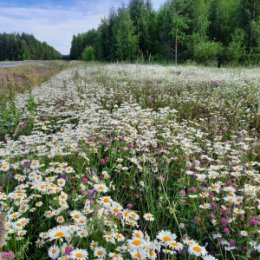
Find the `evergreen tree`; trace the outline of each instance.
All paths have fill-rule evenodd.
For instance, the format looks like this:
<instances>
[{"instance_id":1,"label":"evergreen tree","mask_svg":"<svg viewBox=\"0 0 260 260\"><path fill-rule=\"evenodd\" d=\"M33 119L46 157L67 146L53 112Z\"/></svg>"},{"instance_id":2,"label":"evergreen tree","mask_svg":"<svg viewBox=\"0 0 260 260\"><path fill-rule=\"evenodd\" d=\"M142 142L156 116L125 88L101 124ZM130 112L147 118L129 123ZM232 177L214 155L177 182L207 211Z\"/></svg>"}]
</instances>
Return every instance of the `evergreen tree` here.
<instances>
[{"instance_id":1,"label":"evergreen tree","mask_svg":"<svg viewBox=\"0 0 260 260\"><path fill-rule=\"evenodd\" d=\"M138 41L137 37L134 33L134 26L132 21L128 10L124 8L121 8L118 13L118 20L116 26L116 32L115 36L116 44L116 55L117 59L122 60L132 60L136 59L137 52L138 46Z\"/></svg>"},{"instance_id":2,"label":"evergreen tree","mask_svg":"<svg viewBox=\"0 0 260 260\"><path fill-rule=\"evenodd\" d=\"M25 34L26 33L18 34L12 34L2 33L0 36L0 60L17 60L36 59L40 60L43 59L47 60L54 59L61 59L61 54L56 50L45 42L41 42L36 39L33 35Z\"/></svg>"},{"instance_id":3,"label":"evergreen tree","mask_svg":"<svg viewBox=\"0 0 260 260\"><path fill-rule=\"evenodd\" d=\"M258 38L260 27L259 29L260 17L260 0L241 0L240 2L238 14L239 14L238 18L239 22L239 24L238 22L239 27L243 29L245 33L245 45L248 52L252 52L258 48L259 48L259 38Z\"/></svg>"},{"instance_id":4,"label":"evergreen tree","mask_svg":"<svg viewBox=\"0 0 260 260\"><path fill-rule=\"evenodd\" d=\"M149 1L139 0L131 0L129 4L129 10L135 29L134 33L138 36L138 46L140 54L145 56L148 57L156 52L156 17L155 13L152 8L151 2L148 0Z\"/></svg>"},{"instance_id":5,"label":"evergreen tree","mask_svg":"<svg viewBox=\"0 0 260 260\"><path fill-rule=\"evenodd\" d=\"M129 4L127 8L121 8L116 11L112 9L108 18L102 19L101 23L97 30L93 30L73 37L71 49L71 58L76 59L81 59L84 48L92 46L95 52L95 58L102 61L133 60L141 57L146 60L153 58L158 60L175 61L175 63L191 60L201 63L214 63L218 62L219 66L225 62L236 64L241 63L260 63L260 0L169 0L156 12L154 11L150 0L130 0ZM0 39L0 43L7 49L11 40L12 43L10 53L16 56L16 48L13 39ZM31 57L35 57L36 53L33 51L40 47L36 43L32 50L31 48L34 44L29 45L29 52ZM0 57L4 56L0 49ZM32 39L28 40L33 43Z\"/></svg>"}]
</instances>

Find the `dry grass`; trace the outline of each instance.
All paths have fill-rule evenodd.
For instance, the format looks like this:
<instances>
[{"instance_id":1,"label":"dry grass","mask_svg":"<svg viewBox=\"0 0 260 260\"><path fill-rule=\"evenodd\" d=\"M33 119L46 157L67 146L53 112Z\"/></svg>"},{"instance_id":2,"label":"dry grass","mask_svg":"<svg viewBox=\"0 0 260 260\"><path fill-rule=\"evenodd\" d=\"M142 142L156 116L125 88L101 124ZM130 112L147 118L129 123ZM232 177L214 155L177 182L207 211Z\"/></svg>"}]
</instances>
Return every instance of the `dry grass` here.
<instances>
[{"instance_id":1,"label":"dry grass","mask_svg":"<svg viewBox=\"0 0 260 260\"><path fill-rule=\"evenodd\" d=\"M18 93L23 93L29 90L33 87L39 85L43 82L46 81L59 72L64 69L68 67L72 66L72 64L68 62L60 61L53 61L49 62L43 62L39 64L29 65L24 65L16 67L0 68L0 93L6 94L11 92Z\"/></svg>"}]
</instances>

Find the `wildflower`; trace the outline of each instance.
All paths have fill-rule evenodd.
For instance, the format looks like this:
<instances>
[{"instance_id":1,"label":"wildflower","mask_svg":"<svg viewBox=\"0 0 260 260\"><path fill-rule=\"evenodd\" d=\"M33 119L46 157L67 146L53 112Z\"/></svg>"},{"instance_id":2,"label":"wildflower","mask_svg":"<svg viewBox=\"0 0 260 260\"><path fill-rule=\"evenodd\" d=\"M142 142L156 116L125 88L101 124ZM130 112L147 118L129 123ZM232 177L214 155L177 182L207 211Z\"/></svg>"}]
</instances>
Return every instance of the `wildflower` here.
<instances>
[{"instance_id":1,"label":"wildflower","mask_svg":"<svg viewBox=\"0 0 260 260\"><path fill-rule=\"evenodd\" d=\"M10 167L9 163L8 163L5 161L3 161L1 167L1 171L6 172L10 169Z\"/></svg>"},{"instance_id":2,"label":"wildflower","mask_svg":"<svg viewBox=\"0 0 260 260\"><path fill-rule=\"evenodd\" d=\"M205 203L199 206L201 209L210 209L211 207L212 206L208 203Z\"/></svg>"},{"instance_id":3,"label":"wildflower","mask_svg":"<svg viewBox=\"0 0 260 260\"><path fill-rule=\"evenodd\" d=\"M73 250L74 250L73 247L67 246L66 243L63 249L63 250L66 255L70 255Z\"/></svg>"},{"instance_id":4,"label":"wildflower","mask_svg":"<svg viewBox=\"0 0 260 260\"><path fill-rule=\"evenodd\" d=\"M91 241L90 246L91 249L93 250L99 246L99 244L97 242L93 241Z\"/></svg>"},{"instance_id":5,"label":"wildflower","mask_svg":"<svg viewBox=\"0 0 260 260\"><path fill-rule=\"evenodd\" d=\"M230 246L233 247L234 247L236 243L235 240L231 239L229 242Z\"/></svg>"},{"instance_id":6,"label":"wildflower","mask_svg":"<svg viewBox=\"0 0 260 260\"><path fill-rule=\"evenodd\" d=\"M48 249L48 254L51 259L56 259L58 258L60 254L60 250L58 246L54 245L52 246Z\"/></svg>"},{"instance_id":7,"label":"wildflower","mask_svg":"<svg viewBox=\"0 0 260 260\"><path fill-rule=\"evenodd\" d=\"M83 179L82 177L82 182L85 183L89 182L88 181L88 180L85 176Z\"/></svg>"},{"instance_id":8,"label":"wildflower","mask_svg":"<svg viewBox=\"0 0 260 260\"><path fill-rule=\"evenodd\" d=\"M243 236L248 236L248 232L246 231L240 231L240 234Z\"/></svg>"},{"instance_id":9,"label":"wildflower","mask_svg":"<svg viewBox=\"0 0 260 260\"><path fill-rule=\"evenodd\" d=\"M144 219L147 221L151 221L149 222L154 221L154 218L152 214L150 213L146 213L145 215L144 213Z\"/></svg>"},{"instance_id":10,"label":"wildflower","mask_svg":"<svg viewBox=\"0 0 260 260\"><path fill-rule=\"evenodd\" d=\"M101 205L106 206L110 206L112 202L112 199L108 196L104 197L101 197L99 200Z\"/></svg>"},{"instance_id":11,"label":"wildflower","mask_svg":"<svg viewBox=\"0 0 260 260\"><path fill-rule=\"evenodd\" d=\"M186 195L186 194L185 190L180 190L179 194L181 197L185 197Z\"/></svg>"},{"instance_id":12,"label":"wildflower","mask_svg":"<svg viewBox=\"0 0 260 260\"><path fill-rule=\"evenodd\" d=\"M59 196L59 200L67 200L68 199L68 195L64 192L61 192Z\"/></svg>"},{"instance_id":13,"label":"wildflower","mask_svg":"<svg viewBox=\"0 0 260 260\"><path fill-rule=\"evenodd\" d=\"M100 258L104 258L106 254L106 250L102 247L96 247L94 250L94 256Z\"/></svg>"},{"instance_id":14,"label":"wildflower","mask_svg":"<svg viewBox=\"0 0 260 260\"><path fill-rule=\"evenodd\" d=\"M83 216L81 212L74 210L76 211L72 211L70 214L70 215L74 221L78 220Z\"/></svg>"},{"instance_id":15,"label":"wildflower","mask_svg":"<svg viewBox=\"0 0 260 260\"><path fill-rule=\"evenodd\" d=\"M225 227L223 231L224 231L225 234L230 234L230 229L227 227Z\"/></svg>"},{"instance_id":16,"label":"wildflower","mask_svg":"<svg viewBox=\"0 0 260 260\"><path fill-rule=\"evenodd\" d=\"M236 208L236 210L235 208L233 212L237 215L244 215L245 213L245 211L241 209Z\"/></svg>"},{"instance_id":17,"label":"wildflower","mask_svg":"<svg viewBox=\"0 0 260 260\"><path fill-rule=\"evenodd\" d=\"M67 174L68 173L69 174L74 172L74 169L72 167L68 166L68 168L67 166L65 170Z\"/></svg>"},{"instance_id":18,"label":"wildflower","mask_svg":"<svg viewBox=\"0 0 260 260\"><path fill-rule=\"evenodd\" d=\"M77 233L77 234L80 238L87 237L89 234L87 230L79 230Z\"/></svg>"},{"instance_id":19,"label":"wildflower","mask_svg":"<svg viewBox=\"0 0 260 260\"><path fill-rule=\"evenodd\" d=\"M143 239L133 238L135 239L128 240L128 246L131 248L139 248L143 245L145 241Z\"/></svg>"},{"instance_id":20,"label":"wildflower","mask_svg":"<svg viewBox=\"0 0 260 260\"><path fill-rule=\"evenodd\" d=\"M134 230L132 236L134 237L132 238L142 239L144 236L143 232L139 230Z\"/></svg>"},{"instance_id":21,"label":"wildflower","mask_svg":"<svg viewBox=\"0 0 260 260\"><path fill-rule=\"evenodd\" d=\"M130 216L133 220L139 220L140 216L139 218L139 215L134 212L132 212L131 211Z\"/></svg>"},{"instance_id":22,"label":"wildflower","mask_svg":"<svg viewBox=\"0 0 260 260\"><path fill-rule=\"evenodd\" d=\"M59 226L57 227L52 229L48 232L49 234L49 238L52 240L58 239L67 238L70 234L69 228L65 226Z\"/></svg>"},{"instance_id":23,"label":"wildflower","mask_svg":"<svg viewBox=\"0 0 260 260\"><path fill-rule=\"evenodd\" d=\"M14 220L18 218L21 214L18 212L14 212L16 213L12 213L9 217L10 217L10 219Z\"/></svg>"},{"instance_id":24,"label":"wildflower","mask_svg":"<svg viewBox=\"0 0 260 260\"><path fill-rule=\"evenodd\" d=\"M78 260L83 260L87 259L88 255L88 252L85 250L80 249L76 249L74 250L70 253L70 257L73 259Z\"/></svg>"},{"instance_id":25,"label":"wildflower","mask_svg":"<svg viewBox=\"0 0 260 260\"><path fill-rule=\"evenodd\" d=\"M134 250L130 252L131 256L135 259L141 260L145 259L147 255L146 251L142 249L137 249L139 250Z\"/></svg>"},{"instance_id":26,"label":"wildflower","mask_svg":"<svg viewBox=\"0 0 260 260\"><path fill-rule=\"evenodd\" d=\"M34 170L39 168L40 164L38 160L34 160L32 161L31 162L30 167Z\"/></svg>"},{"instance_id":27,"label":"wildflower","mask_svg":"<svg viewBox=\"0 0 260 260\"><path fill-rule=\"evenodd\" d=\"M253 216L252 215L249 219L249 223L250 225L255 227L260 226L260 221L257 217Z\"/></svg>"},{"instance_id":28,"label":"wildflower","mask_svg":"<svg viewBox=\"0 0 260 260\"><path fill-rule=\"evenodd\" d=\"M108 191L108 187L104 184L96 184L95 183L94 188L96 191L106 193Z\"/></svg>"},{"instance_id":29,"label":"wildflower","mask_svg":"<svg viewBox=\"0 0 260 260\"><path fill-rule=\"evenodd\" d=\"M34 205L37 207L41 207L43 204L43 202L41 201L38 202Z\"/></svg>"},{"instance_id":30,"label":"wildflower","mask_svg":"<svg viewBox=\"0 0 260 260\"><path fill-rule=\"evenodd\" d=\"M196 241L191 239L185 238L184 240L183 238L183 243L190 246L195 245L198 243Z\"/></svg>"},{"instance_id":31,"label":"wildflower","mask_svg":"<svg viewBox=\"0 0 260 260\"><path fill-rule=\"evenodd\" d=\"M125 239L125 237L120 233L116 233L115 232L114 237L117 241L124 241Z\"/></svg>"},{"instance_id":32,"label":"wildflower","mask_svg":"<svg viewBox=\"0 0 260 260\"><path fill-rule=\"evenodd\" d=\"M133 208L133 204L132 203L128 203L126 207L129 209L132 209Z\"/></svg>"},{"instance_id":33,"label":"wildflower","mask_svg":"<svg viewBox=\"0 0 260 260\"><path fill-rule=\"evenodd\" d=\"M207 252L205 248L200 246L196 244L189 246L188 251L191 254L197 256L202 256L207 254Z\"/></svg>"},{"instance_id":34,"label":"wildflower","mask_svg":"<svg viewBox=\"0 0 260 260\"><path fill-rule=\"evenodd\" d=\"M176 241L174 240L178 237L174 234L173 234L169 231L160 231L157 236L158 239L165 243L170 243L172 241Z\"/></svg>"},{"instance_id":35,"label":"wildflower","mask_svg":"<svg viewBox=\"0 0 260 260\"><path fill-rule=\"evenodd\" d=\"M57 182L58 186L60 187L64 187L66 183L66 181L65 180L61 178L62 179L58 179Z\"/></svg>"},{"instance_id":36,"label":"wildflower","mask_svg":"<svg viewBox=\"0 0 260 260\"><path fill-rule=\"evenodd\" d=\"M109 253L109 258L110 256L111 260L123 260L123 258L121 254L117 253L111 253L113 252Z\"/></svg>"},{"instance_id":37,"label":"wildflower","mask_svg":"<svg viewBox=\"0 0 260 260\"><path fill-rule=\"evenodd\" d=\"M148 259L150 259L155 260L157 257L155 250L149 250L147 254Z\"/></svg>"},{"instance_id":38,"label":"wildflower","mask_svg":"<svg viewBox=\"0 0 260 260\"><path fill-rule=\"evenodd\" d=\"M180 243L176 241L173 241L169 243L169 246L173 249L178 251L183 249L183 245Z\"/></svg>"},{"instance_id":39,"label":"wildflower","mask_svg":"<svg viewBox=\"0 0 260 260\"><path fill-rule=\"evenodd\" d=\"M38 235L43 239L47 239L49 237L49 233L47 232L42 232Z\"/></svg>"},{"instance_id":40,"label":"wildflower","mask_svg":"<svg viewBox=\"0 0 260 260\"><path fill-rule=\"evenodd\" d=\"M130 216L130 212L128 210L124 210L122 213L123 219L128 220Z\"/></svg>"},{"instance_id":41,"label":"wildflower","mask_svg":"<svg viewBox=\"0 0 260 260\"><path fill-rule=\"evenodd\" d=\"M109 243L115 244L115 240L113 236L108 234L109 235L105 235L104 237L106 241L107 242L111 242Z\"/></svg>"},{"instance_id":42,"label":"wildflower","mask_svg":"<svg viewBox=\"0 0 260 260\"><path fill-rule=\"evenodd\" d=\"M220 222L225 226L228 224L228 219L224 218L223 219L222 217Z\"/></svg>"},{"instance_id":43,"label":"wildflower","mask_svg":"<svg viewBox=\"0 0 260 260\"><path fill-rule=\"evenodd\" d=\"M35 245L39 248L42 248L45 243L44 240L40 239L37 239L35 243L37 244Z\"/></svg>"},{"instance_id":44,"label":"wildflower","mask_svg":"<svg viewBox=\"0 0 260 260\"><path fill-rule=\"evenodd\" d=\"M60 224L61 224L65 221L63 216L58 216L56 219L56 221Z\"/></svg>"},{"instance_id":45,"label":"wildflower","mask_svg":"<svg viewBox=\"0 0 260 260\"><path fill-rule=\"evenodd\" d=\"M11 252L2 252L1 255L2 259L14 259L15 256L13 252L9 251Z\"/></svg>"}]
</instances>

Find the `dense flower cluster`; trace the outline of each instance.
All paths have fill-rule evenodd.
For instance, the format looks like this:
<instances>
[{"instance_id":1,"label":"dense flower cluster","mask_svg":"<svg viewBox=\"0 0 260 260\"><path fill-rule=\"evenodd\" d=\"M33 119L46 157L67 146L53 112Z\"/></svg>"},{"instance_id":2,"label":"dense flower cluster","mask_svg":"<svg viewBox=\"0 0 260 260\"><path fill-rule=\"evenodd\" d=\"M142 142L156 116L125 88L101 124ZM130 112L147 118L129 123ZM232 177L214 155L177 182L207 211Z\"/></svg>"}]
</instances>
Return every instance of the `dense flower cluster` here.
<instances>
[{"instance_id":1,"label":"dense flower cluster","mask_svg":"<svg viewBox=\"0 0 260 260\"><path fill-rule=\"evenodd\" d=\"M256 70L235 73L231 70L222 75L212 69L193 68L125 65L120 68L116 65L95 65L65 71L32 92L37 108L34 116L34 127L31 135L20 135L16 141L10 137L0 144L0 171L1 175L0 212L6 212L5 223L3 259L12 259L14 253L18 259L26 259L25 252L30 252L35 259L110 259L114 260L131 259L233 259L242 254L249 259L258 259L260 251L260 212L259 136L256 123L259 92L251 85L260 81ZM22 110L28 96L24 94L17 96L17 103ZM25 117L32 112L24 110ZM205 93L211 95L205 100ZM247 98L242 100L240 94Z\"/></svg>"}]
</instances>

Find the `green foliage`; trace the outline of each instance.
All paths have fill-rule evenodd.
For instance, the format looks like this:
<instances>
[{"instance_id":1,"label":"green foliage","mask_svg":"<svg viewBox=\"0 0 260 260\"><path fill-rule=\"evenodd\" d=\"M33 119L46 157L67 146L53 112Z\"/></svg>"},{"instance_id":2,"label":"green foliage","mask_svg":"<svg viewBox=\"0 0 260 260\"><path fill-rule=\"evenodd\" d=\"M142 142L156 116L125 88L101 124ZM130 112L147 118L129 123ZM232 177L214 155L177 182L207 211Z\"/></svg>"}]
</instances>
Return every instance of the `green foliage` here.
<instances>
[{"instance_id":1,"label":"green foliage","mask_svg":"<svg viewBox=\"0 0 260 260\"><path fill-rule=\"evenodd\" d=\"M229 44L227 48L227 59L231 62L238 64L240 60L244 57L245 53L244 47L243 46L245 35L244 31L240 29L237 29L234 33L232 37L232 41Z\"/></svg>"},{"instance_id":2,"label":"green foliage","mask_svg":"<svg viewBox=\"0 0 260 260\"><path fill-rule=\"evenodd\" d=\"M131 0L129 3L129 12L135 28L135 34L136 34L138 38L138 42L139 54L148 58L151 54L152 55L156 53L156 43L157 45L156 38L156 17L155 13L152 9L152 7L150 1L138 0Z\"/></svg>"},{"instance_id":3,"label":"green foliage","mask_svg":"<svg viewBox=\"0 0 260 260\"><path fill-rule=\"evenodd\" d=\"M87 61L91 61L95 60L95 51L94 47L90 46L89 46L85 48L82 54L82 60Z\"/></svg>"},{"instance_id":4,"label":"green foliage","mask_svg":"<svg viewBox=\"0 0 260 260\"><path fill-rule=\"evenodd\" d=\"M166 62L178 61L182 62L193 61L205 63L216 60L218 57L222 61L218 64L255 64L259 63L260 51L260 0L176 0L166 1L158 11L154 11L150 0L129 0L128 6L117 10L112 9L108 18L104 18L97 30L93 30L73 37L71 51L71 59L81 59L81 54L87 46L93 46L96 52L96 59L102 61L135 60L144 62L156 60ZM221 45L226 51L219 57L221 50ZM205 52L209 50L209 55ZM202 60L204 56L207 60Z\"/></svg>"},{"instance_id":5,"label":"green foliage","mask_svg":"<svg viewBox=\"0 0 260 260\"><path fill-rule=\"evenodd\" d=\"M26 135L31 134L33 127L34 118L33 116L36 110L36 104L34 100L32 95L30 94L27 104L26 108L30 113L24 117L22 111L18 109L16 104L15 97L15 93L10 91L7 95L2 93L1 92L0 105L0 142L10 137L14 139L18 138L21 135Z\"/></svg>"},{"instance_id":6,"label":"green foliage","mask_svg":"<svg viewBox=\"0 0 260 260\"><path fill-rule=\"evenodd\" d=\"M137 37L134 33L134 28L133 23L130 17L128 10L124 9L120 9L119 14L118 21L116 27L116 33L115 37L116 41L116 55L119 60L133 60L136 58L138 45Z\"/></svg>"},{"instance_id":7,"label":"green foliage","mask_svg":"<svg viewBox=\"0 0 260 260\"><path fill-rule=\"evenodd\" d=\"M27 59L34 60L48 60L61 59L61 54L56 50L45 42L41 42L36 39L33 35L25 34L26 33L18 34L12 34L2 33L0 36L0 60L29 60Z\"/></svg>"},{"instance_id":8,"label":"green foliage","mask_svg":"<svg viewBox=\"0 0 260 260\"><path fill-rule=\"evenodd\" d=\"M249 52L253 51L259 47L259 38L260 29L259 25L260 13L260 0L242 0L244 1L240 1L239 10L239 14L238 21L239 27L243 29L246 35L245 36L246 40L245 44L246 48ZM254 26L257 24L258 22L258 26Z\"/></svg>"},{"instance_id":9,"label":"green foliage","mask_svg":"<svg viewBox=\"0 0 260 260\"><path fill-rule=\"evenodd\" d=\"M195 46L194 51L194 59L198 62L207 64L218 59L222 53L223 49L222 45L218 42L208 41L201 41Z\"/></svg>"},{"instance_id":10,"label":"green foliage","mask_svg":"<svg viewBox=\"0 0 260 260\"><path fill-rule=\"evenodd\" d=\"M97 31L93 29L93 30L88 31L87 33L79 34L76 37L74 34L73 38L70 53L71 59L81 59L82 54L84 50L87 46L95 46L95 44L97 37Z\"/></svg>"}]
</instances>

